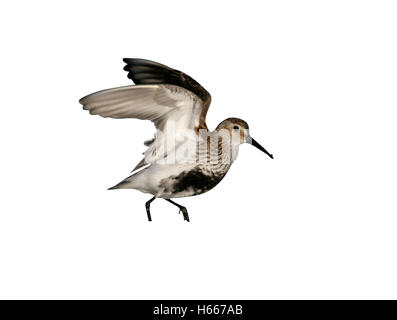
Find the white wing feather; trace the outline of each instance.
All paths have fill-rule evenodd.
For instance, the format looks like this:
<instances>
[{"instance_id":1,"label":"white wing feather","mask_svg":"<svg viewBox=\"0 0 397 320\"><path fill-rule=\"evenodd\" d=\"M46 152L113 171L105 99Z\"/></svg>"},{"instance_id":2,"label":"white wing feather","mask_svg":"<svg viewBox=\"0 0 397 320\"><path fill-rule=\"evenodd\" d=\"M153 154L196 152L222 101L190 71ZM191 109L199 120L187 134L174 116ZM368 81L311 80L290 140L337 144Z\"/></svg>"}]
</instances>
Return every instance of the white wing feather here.
<instances>
[{"instance_id":1,"label":"white wing feather","mask_svg":"<svg viewBox=\"0 0 397 320\"><path fill-rule=\"evenodd\" d=\"M149 164L163 158L175 150L180 143L186 142L186 139L192 140L197 135L194 129L198 127L203 109L203 102L192 92L176 85L160 84L158 85L140 85L128 86L104 90L91 94L81 99L80 102L85 110L89 110L91 114L104 117L117 118L134 118L153 121L157 129L154 141L148 148L144 155L144 163Z\"/></svg>"}]
</instances>

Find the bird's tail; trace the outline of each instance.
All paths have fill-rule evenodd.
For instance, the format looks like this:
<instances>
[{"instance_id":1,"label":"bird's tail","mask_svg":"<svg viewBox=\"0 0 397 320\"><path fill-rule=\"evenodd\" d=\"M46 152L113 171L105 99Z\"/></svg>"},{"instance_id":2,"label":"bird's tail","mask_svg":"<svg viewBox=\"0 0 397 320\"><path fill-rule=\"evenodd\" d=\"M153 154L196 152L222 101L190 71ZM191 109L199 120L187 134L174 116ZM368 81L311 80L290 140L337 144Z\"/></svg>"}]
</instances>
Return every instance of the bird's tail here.
<instances>
[{"instance_id":1,"label":"bird's tail","mask_svg":"<svg viewBox=\"0 0 397 320\"><path fill-rule=\"evenodd\" d=\"M133 189L134 187L133 179L133 175L132 175L115 185L115 186L108 188L108 190L121 189Z\"/></svg>"}]
</instances>

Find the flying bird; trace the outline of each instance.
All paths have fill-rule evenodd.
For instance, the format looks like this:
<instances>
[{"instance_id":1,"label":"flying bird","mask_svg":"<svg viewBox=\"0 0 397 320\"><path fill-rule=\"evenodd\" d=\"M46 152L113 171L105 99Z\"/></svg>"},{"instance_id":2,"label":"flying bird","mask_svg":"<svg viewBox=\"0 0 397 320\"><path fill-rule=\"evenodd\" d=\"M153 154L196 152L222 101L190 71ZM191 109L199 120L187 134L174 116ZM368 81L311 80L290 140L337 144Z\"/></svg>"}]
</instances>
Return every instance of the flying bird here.
<instances>
[{"instance_id":1,"label":"flying bird","mask_svg":"<svg viewBox=\"0 0 397 320\"><path fill-rule=\"evenodd\" d=\"M273 158L271 154L249 135L249 126L244 120L237 118L228 118L221 122L214 131L209 131L206 122L206 117L211 101L211 94L191 77L182 72L153 61L134 58L126 58L122 60L126 63L124 70L128 72L128 78L132 79L135 85L126 86L99 91L84 97L79 101L90 114L113 118L133 118L152 121L157 129L154 138L143 143L148 147L143 158L135 167L127 178L109 189L135 189L154 196L145 203L148 220L152 221L150 209L151 202L157 198L161 198L178 207L185 220L189 222L188 209L170 199L192 196L204 193L216 186L223 178L236 158L240 144L249 143Z\"/></svg>"}]
</instances>

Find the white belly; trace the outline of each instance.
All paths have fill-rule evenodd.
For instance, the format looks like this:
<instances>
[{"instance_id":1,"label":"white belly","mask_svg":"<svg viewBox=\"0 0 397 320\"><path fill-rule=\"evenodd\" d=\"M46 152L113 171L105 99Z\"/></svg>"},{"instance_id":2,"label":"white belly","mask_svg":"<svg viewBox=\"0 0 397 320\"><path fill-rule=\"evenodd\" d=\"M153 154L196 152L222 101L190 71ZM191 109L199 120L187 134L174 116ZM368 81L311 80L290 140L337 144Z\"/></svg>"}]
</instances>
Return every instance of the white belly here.
<instances>
[{"instance_id":1,"label":"white belly","mask_svg":"<svg viewBox=\"0 0 397 320\"><path fill-rule=\"evenodd\" d=\"M179 197L191 196L194 192L191 190L186 190L177 194L172 194L171 186L166 184L168 181L172 182L173 177L177 176L184 172L188 172L196 167L196 164L181 164L179 165L153 164L148 167L125 179L118 185L114 188L121 189L136 189L142 192L148 193L160 198Z\"/></svg>"}]
</instances>

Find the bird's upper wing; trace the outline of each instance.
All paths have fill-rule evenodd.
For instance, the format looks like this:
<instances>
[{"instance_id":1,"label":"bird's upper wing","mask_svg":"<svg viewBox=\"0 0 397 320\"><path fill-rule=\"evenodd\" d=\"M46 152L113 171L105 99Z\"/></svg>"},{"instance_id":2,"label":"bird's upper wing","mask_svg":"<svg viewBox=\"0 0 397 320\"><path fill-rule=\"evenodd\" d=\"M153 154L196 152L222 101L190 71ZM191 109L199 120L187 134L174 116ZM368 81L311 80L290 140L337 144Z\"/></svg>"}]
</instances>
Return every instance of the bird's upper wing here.
<instances>
[{"instance_id":1,"label":"bird's upper wing","mask_svg":"<svg viewBox=\"0 0 397 320\"><path fill-rule=\"evenodd\" d=\"M94 93L79 100L84 109L89 110L91 114L114 118L135 118L153 121L157 129L156 138L150 145L138 167L152 162L167 154L170 151L163 139L172 139L177 142L182 141L199 129L206 128L205 118L211 99L210 94L192 78L181 72L151 61L140 59L123 59L127 64L124 69L129 71L128 75L137 85L104 90ZM167 137L163 136L165 132L169 133Z\"/></svg>"},{"instance_id":2,"label":"bird's upper wing","mask_svg":"<svg viewBox=\"0 0 397 320\"><path fill-rule=\"evenodd\" d=\"M128 78L132 79L136 85L151 84L167 84L179 86L195 94L202 102L202 108L199 121L200 128L207 128L205 121L206 115L211 102L211 96L207 90L203 88L200 84L188 75L182 72L159 63L145 59L129 58L124 58L123 61L127 64L124 68L128 73Z\"/></svg>"}]
</instances>

